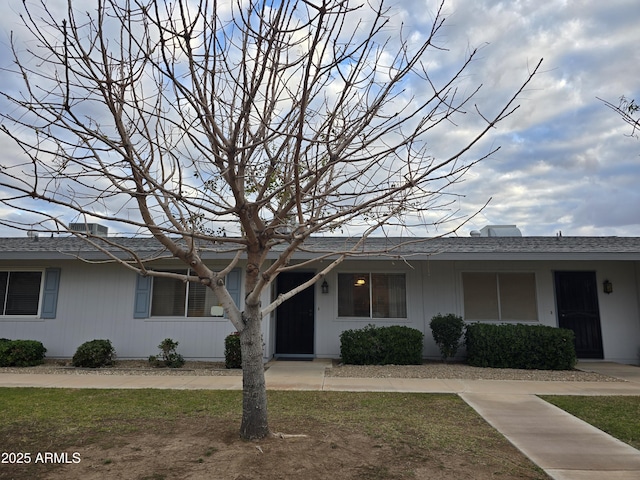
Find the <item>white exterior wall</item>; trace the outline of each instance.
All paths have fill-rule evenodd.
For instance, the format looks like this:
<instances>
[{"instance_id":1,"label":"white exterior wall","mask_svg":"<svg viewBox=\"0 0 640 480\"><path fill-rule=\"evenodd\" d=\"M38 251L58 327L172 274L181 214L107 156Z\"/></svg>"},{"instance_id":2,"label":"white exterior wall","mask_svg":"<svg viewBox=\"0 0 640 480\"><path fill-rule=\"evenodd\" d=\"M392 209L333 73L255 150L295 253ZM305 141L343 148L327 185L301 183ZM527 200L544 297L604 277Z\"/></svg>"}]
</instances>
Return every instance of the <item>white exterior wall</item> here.
<instances>
[{"instance_id":1,"label":"white exterior wall","mask_svg":"<svg viewBox=\"0 0 640 480\"><path fill-rule=\"evenodd\" d=\"M326 277L331 289L328 295L320 294L320 285L316 285L316 329L315 352L318 357L340 357L339 335L344 330L361 328L369 324L380 326L397 324L419 329L425 334L424 353L425 358L440 358L440 353L432 338L429 322L434 315L452 313L464 316L463 297L461 275L464 271L511 272L532 272L536 275L538 322L522 322L558 327L555 298L554 272L558 270L569 271L595 271L598 287L598 298L605 360L634 364L639 363L640 337L640 262L590 261L563 261L559 262L545 261L433 261L410 261L412 268L401 262L344 262L341 267ZM335 291L338 272L405 272L407 276L408 319L341 319L337 317L337 296ZM613 283L613 293L609 295L602 292L602 283L606 278ZM458 353L464 356L464 347Z\"/></svg>"},{"instance_id":2,"label":"white exterior wall","mask_svg":"<svg viewBox=\"0 0 640 480\"><path fill-rule=\"evenodd\" d=\"M439 352L432 338L428 322L437 313L464 315L461 279L462 271L498 271L533 272L536 276L539 324L557 326L558 322L555 309L554 270L583 270L596 272L605 360L634 364L639 364L640 341L640 262L592 261L479 261L471 262L435 260L431 261L411 261L411 266L401 261L346 261L326 277L330 293L322 294L320 284L315 284L315 356L337 358L340 354L340 333L345 330L365 327L368 323L380 326L398 324L418 329L425 334L424 357L439 358ZM0 338L40 340L46 346L48 357L70 358L81 343L98 338L111 339L119 358L144 358L157 353L157 345L167 337L179 342L178 352L190 359L224 360L224 338L235 329L228 320L213 318L133 318L136 275L119 265L91 265L69 260L43 264L34 262L3 262L2 268L32 269L50 267L62 267L56 319L14 319L0 317ZM406 276L408 319L337 318L337 275L341 272L405 272ZM266 359L273 357L275 345L275 313L264 319L263 326ZM603 294L602 283L606 278L613 283L613 294ZM265 292L262 305L268 305L272 292Z\"/></svg>"},{"instance_id":3,"label":"white exterior wall","mask_svg":"<svg viewBox=\"0 0 640 480\"><path fill-rule=\"evenodd\" d=\"M14 319L4 318L0 320L0 336L12 339L28 339L41 341L47 349L47 357L71 358L81 343L95 339L107 339L111 341L119 358L143 358L158 354L158 344L167 337L179 342L177 352L190 359L213 360L224 360L224 338L235 330L229 320L214 318L161 317L141 319L133 318L136 274L118 265L92 265L71 261L67 262L48 263L47 267L61 267L61 272L56 319ZM43 265L31 264L32 269Z\"/></svg>"},{"instance_id":4,"label":"white exterior wall","mask_svg":"<svg viewBox=\"0 0 640 480\"><path fill-rule=\"evenodd\" d=\"M605 360L631 364L640 364L640 319L637 263L627 262L594 262L596 267L599 296L599 302ZM613 283L613 294L603 294L602 283L606 278Z\"/></svg>"},{"instance_id":5,"label":"white exterior wall","mask_svg":"<svg viewBox=\"0 0 640 480\"><path fill-rule=\"evenodd\" d=\"M423 278L419 268L411 270L403 262L373 261L375 262L353 261L344 263L325 277L329 286L329 294L322 294L320 285L316 285L316 314L315 353L317 357L326 358L336 358L340 356L340 343L339 336L345 330L363 328L370 324L378 326L395 325L402 325L424 331L423 310L421 299ZM407 314L407 319L350 318L341 318L337 317L338 307L337 287L338 283L338 273L397 273L406 272Z\"/></svg>"},{"instance_id":6,"label":"white exterior wall","mask_svg":"<svg viewBox=\"0 0 640 480\"><path fill-rule=\"evenodd\" d=\"M457 286L457 314L464 315L461 281L462 271L531 272L536 274L538 322L527 322L557 327L558 323L556 308L554 277L554 271L595 271L598 295L604 355L604 360L633 364L639 363L638 355L640 347L640 319L637 262L595 261L562 261L558 262L544 261L515 261L511 262L456 262L454 267ZM613 293L608 295L603 292L602 284L606 278L613 283Z\"/></svg>"}]
</instances>

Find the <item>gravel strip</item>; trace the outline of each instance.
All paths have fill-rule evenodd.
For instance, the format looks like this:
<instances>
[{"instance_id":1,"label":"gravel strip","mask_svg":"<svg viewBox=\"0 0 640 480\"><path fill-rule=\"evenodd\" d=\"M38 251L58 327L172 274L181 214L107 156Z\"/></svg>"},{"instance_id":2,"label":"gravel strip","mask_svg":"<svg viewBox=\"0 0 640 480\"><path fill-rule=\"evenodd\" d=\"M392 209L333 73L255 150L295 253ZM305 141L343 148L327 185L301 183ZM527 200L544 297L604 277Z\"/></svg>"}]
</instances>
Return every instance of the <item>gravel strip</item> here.
<instances>
[{"instance_id":1,"label":"gravel strip","mask_svg":"<svg viewBox=\"0 0 640 480\"><path fill-rule=\"evenodd\" d=\"M77 368L72 366L70 360L46 360L44 364L31 367L8 367L0 368L0 373L39 374L94 375L112 375L175 376L240 376L243 372L239 369L226 369L224 363L216 362L209 362L187 361L182 368L152 368L146 360L117 360L114 366L102 368Z\"/></svg>"},{"instance_id":2,"label":"gravel strip","mask_svg":"<svg viewBox=\"0 0 640 480\"><path fill-rule=\"evenodd\" d=\"M326 377L374 378L400 378L498 380L583 382L622 382L623 380L595 373L577 370L565 371L555 371L483 368L470 366L462 363L427 362L421 365L387 365L383 366L373 365L344 365L334 360L332 367L326 369ZM0 368L0 373L88 375L156 375L167 376L171 375L206 376L240 376L243 372L239 369L226 369L224 363L210 362L187 361L182 368L151 368L146 360L120 360L112 367L96 369L73 368L68 360L47 360L44 364L32 367L8 367Z\"/></svg>"},{"instance_id":3,"label":"gravel strip","mask_svg":"<svg viewBox=\"0 0 640 480\"><path fill-rule=\"evenodd\" d=\"M460 363L447 363L431 362L420 365L411 365L407 366L393 365L378 366L370 365L344 365L334 362L333 368L328 369L326 375L332 377L381 378L389 377L400 378L449 379L494 380L552 381L573 382L620 382L625 381L593 372L587 372L578 370L562 371L487 368L475 367Z\"/></svg>"}]
</instances>

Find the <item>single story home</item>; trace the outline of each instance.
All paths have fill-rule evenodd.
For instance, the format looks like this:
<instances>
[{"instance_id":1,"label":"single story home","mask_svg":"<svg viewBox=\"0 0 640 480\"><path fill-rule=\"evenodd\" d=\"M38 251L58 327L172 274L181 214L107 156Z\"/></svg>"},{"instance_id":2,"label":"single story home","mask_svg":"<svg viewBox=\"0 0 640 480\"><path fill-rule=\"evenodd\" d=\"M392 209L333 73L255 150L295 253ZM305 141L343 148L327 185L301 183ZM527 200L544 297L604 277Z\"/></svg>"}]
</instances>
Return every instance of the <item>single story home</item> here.
<instances>
[{"instance_id":1,"label":"single story home","mask_svg":"<svg viewBox=\"0 0 640 480\"><path fill-rule=\"evenodd\" d=\"M427 239L368 238L357 256L344 261L319 282L281 305L263 321L264 357L304 357L337 358L340 354L340 332L372 325L405 325L424 332L424 358L440 358L428 324L435 314L456 313L469 322L512 322L570 328L576 333L577 357L638 364L640 351L640 237L522 237L514 226L489 226L469 237L447 237ZM119 358L144 358L157 353L157 345L167 337L179 342L178 352L190 359L219 361L224 359L224 338L234 330L211 292L204 287L167 278L142 277L119 264L107 262L105 255L75 236L0 238L0 338L40 340L47 347L47 357L70 358L81 343L98 338L111 340ZM314 261L314 251L338 252L351 241L345 238L319 237L309 240L310 248L295 255L292 264L305 262L302 267L281 274L263 300L263 305L326 267L331 258ZM154 239L145 238L108 237L112 241L155 259L156 268L185 271L185 266L163 254ZM230 294L242 303L244 270L242 263L226 279ZM201 256L212 268L223 267L230 254L212 249Z\"/></svg>"}]
</instances>

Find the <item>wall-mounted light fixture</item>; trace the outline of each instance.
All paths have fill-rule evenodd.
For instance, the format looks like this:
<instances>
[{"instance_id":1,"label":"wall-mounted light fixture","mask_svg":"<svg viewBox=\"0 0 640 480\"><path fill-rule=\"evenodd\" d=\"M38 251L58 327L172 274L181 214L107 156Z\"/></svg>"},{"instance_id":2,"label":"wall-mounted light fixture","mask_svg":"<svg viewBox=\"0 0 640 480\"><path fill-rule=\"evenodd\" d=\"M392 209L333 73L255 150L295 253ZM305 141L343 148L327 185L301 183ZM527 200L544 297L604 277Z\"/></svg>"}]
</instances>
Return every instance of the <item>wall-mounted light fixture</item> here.
<instances>
[{"instance_id":1,"label":"wall-mounted light fixture","mask_svg":"<svg viewBox=\"0 0 640 480\"><path fill-rule=\"evenodd\" d=\"M603 281L603 289L604 293L609 294L611 294L613 291L613 286L611 282L607 279Z\"/></svg>"},{"instance_id":2,"label":"wall-mounted light fixture","mask_svg":"<svg viewBox=\"0 0 640 480\"><path fill-rule=\"evenodd\" d=\"M366 284L366 280L365 277L358 277L355 282L355 286L362 286Z\"/></svg>"},{"instance_id":3,"label":"wall-mounted light fixture","mask_svg":"<svg viewBox=\"0 0 640 480\"><path fill-rule=\"evenodd\" d=\"M327 294L329 291L329 286L326 280L325 279L321 285L321 290L322 294Z\"/></svg>"}]
</instances>

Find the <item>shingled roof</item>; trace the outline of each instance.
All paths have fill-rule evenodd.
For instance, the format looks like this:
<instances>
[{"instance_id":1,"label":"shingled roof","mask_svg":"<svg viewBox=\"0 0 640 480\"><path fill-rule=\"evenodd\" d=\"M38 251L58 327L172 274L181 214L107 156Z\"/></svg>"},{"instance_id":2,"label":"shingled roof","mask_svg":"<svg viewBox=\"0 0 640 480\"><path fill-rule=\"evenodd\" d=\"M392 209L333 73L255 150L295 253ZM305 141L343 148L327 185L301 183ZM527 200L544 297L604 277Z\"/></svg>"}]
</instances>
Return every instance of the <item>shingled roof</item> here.
<instances>
[{"instance_id":1,"label":"shingled roof","mask_svg":"<svg viewBox=\"0 0 640 480\"><path fill-rule=\"evenodd\" d=\"M442 260L640 260L640 237L457 237L423 238L369 237L356 253L356 257L371 259L404 258ZM39 260L73 258L77 256L93 259L105 258L105 254L79 237L60 237L34 239L25 237L11 238L0 238L0 260ZM154 238L109 237L108 242L98 241L105 249L118 252L122 257L127 249L146 257L160 257L169 255ZM296 253L296 258L312 258L321 253L334 253L350 249L358 239L339 237L314 237L307 241L300 252ZM231 258L227 245L203 244L202 258L206 259ZM275 246L270 256L275 257L284 246Z\"/></svg>"}]
</instances>

